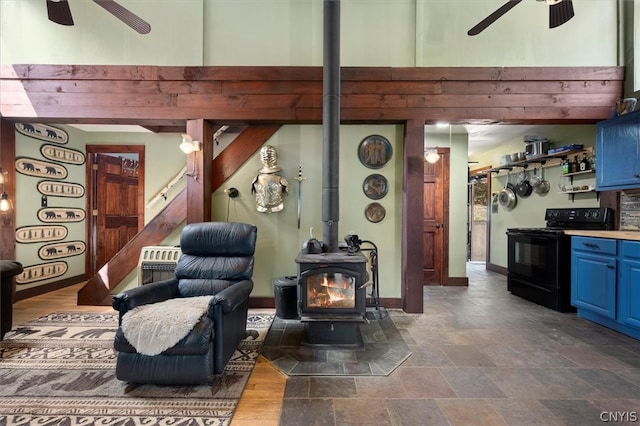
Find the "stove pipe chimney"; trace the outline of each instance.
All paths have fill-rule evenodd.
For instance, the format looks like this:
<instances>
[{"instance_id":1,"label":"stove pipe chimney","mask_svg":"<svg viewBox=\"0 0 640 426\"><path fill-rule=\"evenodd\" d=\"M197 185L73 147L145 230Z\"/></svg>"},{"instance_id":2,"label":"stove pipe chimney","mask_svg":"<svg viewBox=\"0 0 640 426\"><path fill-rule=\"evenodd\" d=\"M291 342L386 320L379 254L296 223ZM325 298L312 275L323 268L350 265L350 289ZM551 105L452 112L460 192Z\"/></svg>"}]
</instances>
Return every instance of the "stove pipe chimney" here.
<instances>
[{"instance_id":1,"label":"stove pipe chimney","mask_svg":"<svg viewBox=\"0 0 640 426\"><path fill-rule=\"evenodd\" d=\"M322 202L323 240L325 252L338 252L339 193L339 148L340 102L340 0L324 0L323 19L323 151Z\"/></svg>"}]
</instances>

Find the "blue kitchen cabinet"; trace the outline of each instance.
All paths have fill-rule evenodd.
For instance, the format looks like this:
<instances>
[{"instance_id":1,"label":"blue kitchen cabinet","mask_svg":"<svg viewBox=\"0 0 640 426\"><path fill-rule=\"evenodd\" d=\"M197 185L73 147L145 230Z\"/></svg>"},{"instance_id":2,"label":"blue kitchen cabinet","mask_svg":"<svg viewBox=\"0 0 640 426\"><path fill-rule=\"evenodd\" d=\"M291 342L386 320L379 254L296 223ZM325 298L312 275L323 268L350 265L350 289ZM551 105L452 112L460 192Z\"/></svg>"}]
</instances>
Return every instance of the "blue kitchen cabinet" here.
<instances>
[{"instance_id":1,"label":"blue kitchen cabinet","mask_svg":"<svg viewBox=\"0 0 640 426\"><path fill-rule=\"evenodd\" d=\"M572 237L571 290L571 304L577 308L587 310L605 318L616 319L616 283L617 249L616 240L586 237Z\"/></svg>"},{"instance_id":2,"label":"blue kitchen cabinet","mask_svg":"<svg viewBox=\"0 0 640 426\"><path fill-rule=\"evenodd\" d=\"M596 158L596 190L618 190L636 188L640 187L640 111L636 111L597 123Z\"/></svg>"},{"instance_id":3,"label":"blue kitchen cabinet","mask_svg":"<svg viewBox=\"0 0 640 426\"><path fill-rule=\"evenodd\" d=\"M640 340L640 242L636 241L602 238L573 236L571 254L571 304L576 307L579 316Z\"/></svg>"},{"instance_id":4,"label":"blue kitchen cabinet","mask_svg":"<svg viewBox=\"0 0 640 426\"><path fill-rule=\"evenodd\" d=\"M621 241L621 260L618 289L619 289L618 300L618 320L627 325L640 329L640 242L632 241Z\"/></svg>"}]
</instances>

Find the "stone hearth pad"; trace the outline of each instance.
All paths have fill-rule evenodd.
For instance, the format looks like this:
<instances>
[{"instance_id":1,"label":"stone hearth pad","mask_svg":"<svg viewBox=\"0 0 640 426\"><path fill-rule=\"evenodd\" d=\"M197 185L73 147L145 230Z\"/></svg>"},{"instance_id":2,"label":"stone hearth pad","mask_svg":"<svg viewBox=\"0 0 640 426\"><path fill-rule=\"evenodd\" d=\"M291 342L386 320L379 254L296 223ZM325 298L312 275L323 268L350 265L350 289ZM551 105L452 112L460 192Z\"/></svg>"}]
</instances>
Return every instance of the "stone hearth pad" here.
<instances>
[{"instance_id":1,"label":"stone hearth pad","mask_svg":"<svg viewBox=\"0 0 640 426\"><path fill-rule=\"evenodd\" d=\"M317 346L306 346L302 344L304 329L304 324L297 319L290 320L275 318L261 350L262 356L284 373L290 376L387 376L410 356L411 352L387 312L383 309L379 311L366 311L367 322L358 325L365 345L361 348L353 348Z\"/></svg>"}]
</instances>

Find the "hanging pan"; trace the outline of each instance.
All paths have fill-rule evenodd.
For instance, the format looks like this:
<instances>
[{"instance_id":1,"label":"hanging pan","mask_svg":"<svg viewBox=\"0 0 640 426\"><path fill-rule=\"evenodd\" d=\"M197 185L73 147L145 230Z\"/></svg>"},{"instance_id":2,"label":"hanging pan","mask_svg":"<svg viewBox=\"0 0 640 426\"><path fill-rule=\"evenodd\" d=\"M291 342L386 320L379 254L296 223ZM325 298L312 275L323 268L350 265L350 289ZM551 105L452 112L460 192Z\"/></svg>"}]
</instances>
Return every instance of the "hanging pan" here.
<instances>
[{"instance_id":1,"label":"hanging pan","mask_svg":"<svg viewBox=\"0 0 640 426\"><path fill-rule=\"evenodd\" d=\"M544 180L543 172L543 168L541 168L540 180L540 184L534 187L534 191L538 194L545 194L549 191L550 187L550 183L545 178Z\"/></svg>"},{"instance_id":2,"label":"hanging pan","mask_svg":"<svg viewBox=\"0 0 640 426\"><path fill-rule=\"evenodd\" d=\"M507 173L507 178L504 189L502 189L498 195L499 202L501 206L507 210L511 210L515 207L517 203L517 199L516 194L514 191L514 186L509 182L510 178L510 172Z\"/></svg>"},{"instance_id":3,"label":"hanging pan","mask_svg":"<svg viewBox=\"0 0 640 426\"><path fill-rule=\"evenodd\" d=\"M526 197L530 196L533 190L532 186L529 180L529 174L527 171L523 171L520 175L520 180L515 186L515 190L517 194L522 197Z\"/></svg>"}]
</instances>

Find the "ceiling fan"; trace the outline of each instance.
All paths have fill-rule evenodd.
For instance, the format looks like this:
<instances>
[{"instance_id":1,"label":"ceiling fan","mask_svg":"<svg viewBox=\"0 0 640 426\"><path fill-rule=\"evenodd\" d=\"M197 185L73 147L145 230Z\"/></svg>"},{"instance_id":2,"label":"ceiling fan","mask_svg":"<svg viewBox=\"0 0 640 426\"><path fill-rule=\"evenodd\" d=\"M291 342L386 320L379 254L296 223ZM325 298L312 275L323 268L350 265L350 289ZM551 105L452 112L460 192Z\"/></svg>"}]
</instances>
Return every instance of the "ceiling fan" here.
<instances>
[{"instance_id":1,"label":"ceiling fan","mask_svg":"<svg viewBox=\"0 0 640 426\"><path fill-rule=\"evenodd\" d=\"M124 7L113 0L92 0L140 34L146 34L150 32L151 28L150 24L139 17ZM70 8L67 0L46 0L48 16L48 19L61 25L72 26L74 23Z\"/></svg>"},{"instance_id":2,"label":"ceiling fan","mask_svg":"<svg viewBox=\"0 0 640 426\"><path fill-rule=\"evenodd\" d=\"M549 28L555 28L569 21L574 15L572 0L536 0L539 1L545 1L549 8ZM523 0L510 0L504 4L468 31L469 36L477 35Z\"/></svg>"}]
</instances>

